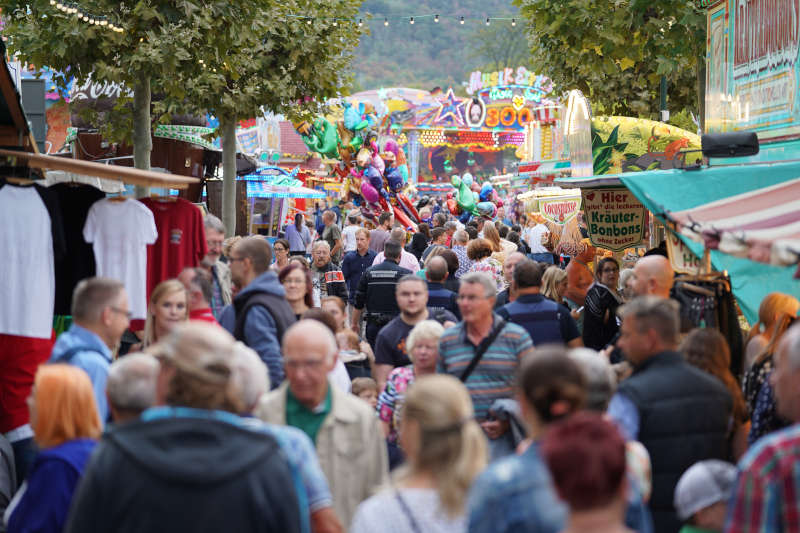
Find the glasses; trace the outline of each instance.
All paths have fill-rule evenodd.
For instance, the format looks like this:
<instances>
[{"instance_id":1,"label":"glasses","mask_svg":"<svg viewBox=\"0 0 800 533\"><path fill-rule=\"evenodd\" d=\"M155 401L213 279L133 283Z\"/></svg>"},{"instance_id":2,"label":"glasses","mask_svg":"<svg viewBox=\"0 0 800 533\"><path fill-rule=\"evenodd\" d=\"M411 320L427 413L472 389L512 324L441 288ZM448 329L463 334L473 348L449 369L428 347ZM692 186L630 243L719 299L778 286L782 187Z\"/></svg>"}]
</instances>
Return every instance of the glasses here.
<instances>
[{"instance_id":1,"label":"glasses","mask_svg":"<svg viewBox=\"0 0 800 533\"><path fill-rule=\"evenodd\" d=\"M207 246L210 248L216 248L221 247L224 243L224 241L220 240L207 240Z\"/></svg>"},{"instance_id":2,"label":"glasses","mask_svg":"<svg viewBox=\"0 0 800 533\"><path fill-rule=\"evenodd\" d=\"M305 361L291 360L285 360L285 364L286 368L294 371L295 370L305 369L310 370L314 370L319 368L325 363L325 359L319 359L317 360L309 360Z\"/></svg>"},{"instance_id":3,"label":"glasses","mask_svg":"<svg viewBox=\"0 0 800 533\"><path fill-rule=\"evenodd\" d=\"M274 247L274 251L279 252L287 251L286 250L286 248L282 247L276 247L278 246Z\"/></svg>"},{"instance_id":4,"label":"glasses","mask_svg":"<svg viewBox=\"0 0 800 533\"><path fill-rule=\"evenodd\" d=\"M112 306L110 306L110 309L114 312L124 315L128 320L132 320L132 313L128 310L126 310Z\"/></svg>"}]
</instances>

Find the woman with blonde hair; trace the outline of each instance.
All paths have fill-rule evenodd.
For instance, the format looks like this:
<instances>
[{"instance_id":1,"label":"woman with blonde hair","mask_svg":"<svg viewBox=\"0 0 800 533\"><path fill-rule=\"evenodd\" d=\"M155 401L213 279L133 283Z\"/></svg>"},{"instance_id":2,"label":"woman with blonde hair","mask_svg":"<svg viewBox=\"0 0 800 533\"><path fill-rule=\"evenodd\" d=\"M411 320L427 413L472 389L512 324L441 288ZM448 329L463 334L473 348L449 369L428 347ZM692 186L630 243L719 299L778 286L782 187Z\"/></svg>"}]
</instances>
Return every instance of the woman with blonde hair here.
<instances>
[{"instance_id":1,"label":"woman with blonde hair","mask_svg":"<svg viewBox=\"0 0 800 533\"><path fill-rule=\"evenodd\" d=\"M557 303L564 304L564 294L567 288L567 274L565 270L553 265L548 267L545 271L542 278L542 294L547 298Z\"/></svg>"},{"instance_id":2,"label":"woman with blonde hair","mask_svg":"<svg viewBox=\"0 0 800 533\"><path fill-rule=\"evenodd\" d=\"M169 279L158 284L151 294L144 331L144 338L141 344L131 348L131 352L139 351L155 343L169 333L176 326L188 320L188 294L183 284L175 279Z\"/></svg>"},{"instance_id":3,"label":"woman with blonde hair","mask_svg":"<svg viewBox=\"0 0 800 533\"><path fill-rule=\"evenodd\" d=\"M474 417L471 399L464 385L454 377L446 375L427 375L419 378L409 387L404 401L399 441L407 455L407 465L397 471L393 486L362 503L357 510L350 531L356 533L379 531L388 532L466 532L467 520L465 506L468 490L476 476L485 467L487 459L486 440Z\"/></svg>"},{"instance_id":4,"label":"woman with blonde hair","mask_svg":"<svg viewBox=\"0 0 800 533\"><path fill-rule=\"evenodd\" d=\"M65 364L45 364L38 368L29 400L30 422L35 441L40 449L27 479L7 508L4 516L9 532L61 532L65 526L67 515L74 492L102 429L91 383L87 374L77 367Z\"/></svg>"},{"instance_id":5,"label":"woman with blonde hair","mask_svg":"<svg viewBox=\"0 0 800 533\"><path fill-rule=\"evenodd\" d=\"M483 238L489 241L493 252L492 257L496 259L499 263L503 264L506 257L517 250L517 246L505 239L502 239L496 227L494 222L488 221L483 225Z\"/></svg>"}]
</instances>

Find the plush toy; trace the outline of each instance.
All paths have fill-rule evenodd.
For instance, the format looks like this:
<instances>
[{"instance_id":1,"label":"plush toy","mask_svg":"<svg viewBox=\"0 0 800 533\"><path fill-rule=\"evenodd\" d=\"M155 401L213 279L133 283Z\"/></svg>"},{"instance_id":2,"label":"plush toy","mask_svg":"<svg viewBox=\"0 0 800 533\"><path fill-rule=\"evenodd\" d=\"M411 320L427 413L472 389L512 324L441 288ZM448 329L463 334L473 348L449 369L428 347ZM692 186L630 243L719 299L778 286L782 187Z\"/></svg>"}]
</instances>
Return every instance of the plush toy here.
<instances>
[{"instance_id":1,"label":"plush toy","mask_svg":"<svg viewBox=\"0 0 800 533\"><path fill-rule=\"evenodd\" d=\"M339 158L338 147L340 139L336 127L324 118L317 118L309 129L305 124L300 128L308 133L300 135L303 141L310 151L316 152L327 157L335 158Z\"/></svg>"},{"instance_id":2,"label":"plush toy","mask_svg":"<svg viewBox=\"0 0 800 533\"><path fill-rule=\"evenodd\" d=\"M473 215L477 215L478 213L476 207L475 197L471 188L473 181L472 175L468 173L465 173L462 178L455 174L451 179L451 183L457 190L456 202L463 212Z\"/></svg>"}]
</instances>

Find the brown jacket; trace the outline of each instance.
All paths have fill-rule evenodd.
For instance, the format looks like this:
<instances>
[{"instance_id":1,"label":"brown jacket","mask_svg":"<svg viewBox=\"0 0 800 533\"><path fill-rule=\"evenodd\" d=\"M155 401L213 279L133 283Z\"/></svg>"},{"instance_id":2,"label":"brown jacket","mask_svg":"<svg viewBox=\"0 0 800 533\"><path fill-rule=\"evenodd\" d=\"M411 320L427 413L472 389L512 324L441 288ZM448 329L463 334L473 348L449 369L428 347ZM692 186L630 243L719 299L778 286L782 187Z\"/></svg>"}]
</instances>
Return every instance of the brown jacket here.
<instances>
[{"instance_id":1,"label":"brown jacket","mask_svg":"<svg viewBox=\"0 0 800 533\"><path fill-rule=\"evenodd\" d=\"M377 415L363 400L340 391L334 386L330 385L332 393L331 411L323 423L317 436L316 448L321 468L327 479L332 493L335 511L347 530L358 506L382 485L388 482L388 463L386 445ZM280 387L262 397L255 411L256 416L270 424L286 425L286 403L288 384L286 380Z\"/></svg>"}]
</instances>

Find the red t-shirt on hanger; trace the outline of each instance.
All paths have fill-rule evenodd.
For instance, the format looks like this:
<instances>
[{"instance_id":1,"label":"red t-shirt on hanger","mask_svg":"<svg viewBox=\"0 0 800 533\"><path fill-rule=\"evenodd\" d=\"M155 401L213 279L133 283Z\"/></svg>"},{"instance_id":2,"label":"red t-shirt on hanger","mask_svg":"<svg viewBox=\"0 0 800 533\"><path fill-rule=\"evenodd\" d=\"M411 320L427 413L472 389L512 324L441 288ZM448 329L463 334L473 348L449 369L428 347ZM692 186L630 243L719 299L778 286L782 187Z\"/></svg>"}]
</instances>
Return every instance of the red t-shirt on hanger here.
<instances>
[{"instance_id":1,"label":"red t-shirt on hanger","mask_svg":"<svg viewBox=\"0 0 800 533\"><path fill-rule=\"evenodd\" d=\"M202 214L199 208L182 198L163 200L155 198L146 198L139 200L153 212L155 224L158 232L158 238L154 244L147 246L147 294L148 300L155 286L162 281L176 277L185 267L196 267L208 252Z\"/></svg>"}]
</instances>

